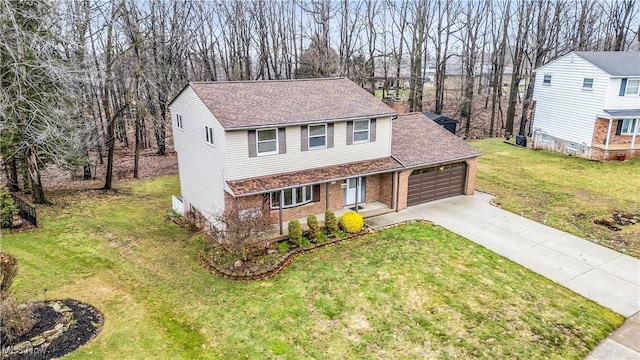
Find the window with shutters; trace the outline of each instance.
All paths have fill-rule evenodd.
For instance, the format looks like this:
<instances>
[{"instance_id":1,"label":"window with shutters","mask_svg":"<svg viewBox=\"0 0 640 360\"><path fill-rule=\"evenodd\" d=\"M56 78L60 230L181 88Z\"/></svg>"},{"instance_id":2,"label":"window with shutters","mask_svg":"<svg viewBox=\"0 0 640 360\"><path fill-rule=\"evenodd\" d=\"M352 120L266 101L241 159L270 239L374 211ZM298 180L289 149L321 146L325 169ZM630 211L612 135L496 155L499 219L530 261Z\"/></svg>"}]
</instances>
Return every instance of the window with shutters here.
<instances>
[{"instance_id":1,"label":"window with shutters","mask_svg":"<svg viewBox=\"0 0 640 360\"><path fill-rule=\"evenodd\" d=\"M274 154L278 153L278 129L263 129L256 131L256 139L257 155L263 155Z\"/></svg>"},{"instance_id":2,"label":"window with shutters","mask_svg":"<svg viewBox=\"0 0 640 360\"><path fill-rule=\"evenodd\" d=\"M327 127L325 123L320 125L310 125L308 128L308 148L310 149L327 148Z\"/></svg>"},{"instance_id":3,"label":"window with shutters","mask_svg":"<svg viewBox=\"0 0 640 360\"><path fill-rule=\"evenodd\" d=\"M208 144L213 146L214 144L214 135L213 128L209 126L205 125L205 142Z\"/></svg>"},{"instance_id":4,"label":"window with shutters","mask_svg":"<svg viewBox=\"0 0 640 360\"><path fill-rule=\"evenodd\" d=\"M621 134L624 135L633 135L635 131L636 134L640 134L640 119L623 119L622 122Z\"/></svg>"},{"instance_id":5,"label":"window with shutters","mask_svg":"<svg viewBox=\"0 0 640 360\"><path fill-rule=\"evenodd\" d=\"M627 80L626 86L625 95L636 95L639 93L640 85L640 80Z\"/></svg>"},{"instance_id":6,"label":"window with shutters","mask_svg":"<svg viewBox=\"0 0 640 360\"><path fill-rule=\"evenodd\" d=\"M312 201L312 185L297 187L274 192L271 193L271 208L276 209L280 207L281 198L283 202L281 207L285 208L289 208L304 205Z\"/></svg>"},{"instance_id":7,"label":"window with shutters","mask_svg":"<svg viewBox=\"0 0 640 360\"><path fill-rule=\"evenodd\" d=\"M370 120L361 120L353 121L353 143L364 142L368 142L370 138Z\"/></svg>"}]
</instances>

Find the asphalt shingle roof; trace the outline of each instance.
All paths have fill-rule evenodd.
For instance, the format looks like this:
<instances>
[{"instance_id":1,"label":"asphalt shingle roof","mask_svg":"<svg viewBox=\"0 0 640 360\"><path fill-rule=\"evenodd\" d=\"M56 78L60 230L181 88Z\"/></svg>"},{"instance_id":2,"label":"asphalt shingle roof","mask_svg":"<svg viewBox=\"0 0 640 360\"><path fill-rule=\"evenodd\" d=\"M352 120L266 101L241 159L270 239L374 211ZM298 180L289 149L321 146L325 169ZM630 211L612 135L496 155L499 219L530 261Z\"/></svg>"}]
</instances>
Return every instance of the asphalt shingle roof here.
<instances>
[{"instance_id":1,"label":"asphalt shingle roof","mask_svg":"<svg viewBox=\"0 0 640 360\"><path fill-rule=\"evenodd\" d=\"M193 82L189 84L210 110L227 130L232 129L318 122L327 122L358 118L371 118L385 116L394 116L396 112L359 86L346 78L328 78L322 79L251 81L225 82Z\"/></svg>"},{"instance_id":2,"label":"asphalt shingle roof","mask_svg":"<svg viewBox=\"0 0 640 360\"><path fill-rule=\"evenodd\" d=\"M392 121L392 155L406 168L431 165L481 156L480 152L421 113L414 113L402 114Z\"/></svg>"},{"instance_id":3,"label":"asphalt shingle roof","mask_svg":"<svg viewBox=\"0 0 640 360\"><path fill-rule=\"evenodd\" d=\"M269 192L282 189L344 179L356 176L363 176L392 171L402 169L402 167L396 160L391 157L381 158L312 169L244 179L229 181L227 183L235 196L239 196Z\"/></svg>"},{"instance_id":4,"label":"asphalt shingle roof","mask_svg":"<svg viewBox=\"0 0 640 360\"><path fill-rule=\"evenodd\" d=\"M612 76L640 76L640 51L576 51L575 54L588 61Z\"/></svg>"}]
</instances>

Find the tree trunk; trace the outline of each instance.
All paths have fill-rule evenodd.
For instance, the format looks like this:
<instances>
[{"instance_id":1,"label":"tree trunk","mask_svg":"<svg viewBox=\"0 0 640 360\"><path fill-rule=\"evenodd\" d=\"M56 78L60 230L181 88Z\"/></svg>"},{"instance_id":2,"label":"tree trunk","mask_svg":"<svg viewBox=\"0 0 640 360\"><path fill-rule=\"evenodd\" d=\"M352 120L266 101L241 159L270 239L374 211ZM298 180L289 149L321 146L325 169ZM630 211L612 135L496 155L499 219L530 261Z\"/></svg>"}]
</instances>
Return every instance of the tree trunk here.
<instances>
[{"instance_id":1,"label":"tree trunk","mask_svg":"<svg viewBox=\"0 0 640 360\"><path fill-rule=\"evenodd\" d=\"M8 186L10 191L18 191L20 190L18 178L18 172L17 161L15 156L16 155L12 156L9 165L10 170L9 173L9 180L8 178L9 183Z\"/></svg>"},{"instance_id":2,"label":"tree trunk","mask_svg":"<svg viewBox=\"0 0 640 360\"><path fill-rule=\"evenodd\" d=\"M37 204L46 204L46 199L43 187L41 181L40 172L38 166L37 158L34 150L30 146L27 150L27 157L26 155L28 173L31 185L33 202Z\"/></svg>"}]
</instances>

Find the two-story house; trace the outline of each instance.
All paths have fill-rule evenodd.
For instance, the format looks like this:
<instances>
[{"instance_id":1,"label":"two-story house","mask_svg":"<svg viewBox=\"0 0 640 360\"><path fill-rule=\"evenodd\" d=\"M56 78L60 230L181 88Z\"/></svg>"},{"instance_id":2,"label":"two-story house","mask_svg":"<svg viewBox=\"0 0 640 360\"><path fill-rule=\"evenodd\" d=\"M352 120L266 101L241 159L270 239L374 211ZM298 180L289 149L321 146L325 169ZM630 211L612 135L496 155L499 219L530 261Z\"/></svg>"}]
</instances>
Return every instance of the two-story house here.
<instances>
[{"instance_id":1,"label":"two-story house","mask_svg":"<svg viewBox=\"0 0 640 360\"><path fill-rule=\"evenodd\" d=\"M606 160L624 157L640 157L640 52L588 52L574 51L536 69L536 75L534 95L535 106L533 142L534 148L551 150L597 160Z\"/></svg>"},{"instance_id":2,"label":"two-story house","mask_svg":"<svg viewBox=\"0 0 640 360\"><path fill-rule=\"evenodd\" d=\"M196 210L209 219L241 198L260 197L270 203L273 214L280 222L322 213L327 209L338 210L347 207L359 209L362 204L377 203L391 210L403 209L409 205L453 195L473 193L478 151L419 113L400 115L350 80L342 78L325 79L224 82L191 82L170 103L175 148L177 152L182 196L186 210Z\"/></svg>"}]
</instances>

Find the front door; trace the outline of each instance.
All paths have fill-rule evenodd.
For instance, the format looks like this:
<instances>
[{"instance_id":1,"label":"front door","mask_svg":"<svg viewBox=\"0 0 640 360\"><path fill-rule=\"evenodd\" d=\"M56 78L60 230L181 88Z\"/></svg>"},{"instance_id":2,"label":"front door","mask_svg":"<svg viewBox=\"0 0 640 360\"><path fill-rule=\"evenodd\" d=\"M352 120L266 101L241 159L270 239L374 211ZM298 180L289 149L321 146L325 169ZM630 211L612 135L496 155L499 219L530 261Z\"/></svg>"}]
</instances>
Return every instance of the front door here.
<instances>
[{"instance_id":1,"label":"front door","mask_svg":"<svg viewBox=\"0 0 640 360\"><path fill-rule=\"evenodd\" d=\"M358 194L358 203L362 203L365 198L365 182L363 177L356 178L345 179L346 186L345 190L344 203L346 205L356 204L356 194Z\"/></svg>"}]
</instances>

